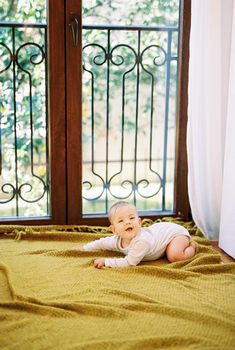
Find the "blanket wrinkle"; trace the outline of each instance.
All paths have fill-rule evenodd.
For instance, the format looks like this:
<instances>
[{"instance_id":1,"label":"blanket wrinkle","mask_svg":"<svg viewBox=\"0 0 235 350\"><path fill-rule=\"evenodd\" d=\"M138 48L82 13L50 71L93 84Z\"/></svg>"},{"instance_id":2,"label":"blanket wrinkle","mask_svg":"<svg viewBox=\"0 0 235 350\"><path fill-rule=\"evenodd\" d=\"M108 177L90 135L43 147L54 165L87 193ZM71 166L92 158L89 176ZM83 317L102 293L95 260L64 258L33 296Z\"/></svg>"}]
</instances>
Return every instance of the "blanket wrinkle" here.
<instances>
[{"instance_id":1,"label":"blanket wrinkle","mask_svg":"<svg viewBox=\"0 0 235 350\"><path fill-rule=\"evenodd\" d=\"M129 271L131 271L133 275L137 274L138 276L140 275L147 276L164 279L167 280L172 279L174 280L175 278L178 280L186 280L190 277L196 277L197 273L188 271L181 270L181 273L177 275L177 278L176 278L176 266L170 268L170 264L166 265L164 266L166 267L160 266L158 267L157 265L149 263L149 265L140 265L136 267L129 267L125 269L125 270L129 269ZM119 271L121 275L121 273L123 271ZM124 270L123 272L124 275Z\"/></svg>"},{"instance_id":2,"label":"blanket wrinkle","mask_svg":"<svg viewBox=\"0 0 235 350\"><path fill-rule=\"evenodd\" d=\"M208 263L204 265L192 266L187 268L188 271L195 272L199 274L204 274L204 275L213 273L214 274L229 273L233 274L234 268L234 263L229 263L217 265L215 264L209 264L209 262L206 262Z\"/></svg>"},{"instance_id":3,"label":"blanket wrinkle","mask_svg":"<svg viewBox=\"0 0 235 350\"><path fill-rule=\"evenodd\" d=\"M127 310L134 312L156 312L157 314L174 315L178 318L188 319L190 321L196 320L200 318L202 322L206 321L211 323L211 325L221 323L222 326L229 327L233 330L235 326L235 321L232 325L226 318L228 315L224 313L225 318L220 320L212 314L213 315L204 315L204 313L190 310L187 305L180 308L173 307L169 301L168 305L160 303L157 301L152 301L150 306L149 301L129 302L115 303L111 309L109 303L102 302L96 303L89 301L66 303L47 302L47 303L31 298L27 298L22 296L18 296L17 301L5 304L0 302L0 306L16 309L23 309L23 308L29 312L34 312L38 313L52 315L56 314L57 317L64 316L64 311L69 311L82 314L96 315L97 308L100 312L99 317L108 317L112 314L114 318L116 314L119 318L122 313L124 316ZM68 316L72 318L72 315Z\"/></svg>"},{"instance_id":4,"label":"blanket wrinkle","mask_svg":"<svg viewBox=\"0 0 235 350\"><path fill-rule=\"evenodd\" d=\"M221 256L220 257L219 253L213 254L211 252L211 254L207 252L207 254L202 253L196 254L198 255L193 258L195 259L191 259L191 261L187 263L188 262L177 262L179 263L181 268L182 268L186 267L188 269L192 267L197 266L209 264L209 265L216 264L216 265L222 263Z\"/></svg>"},{"instance_id":5,"label":"blanket wrinkle","mask_svg":"<svg viewBox=\"0 0 235 350\"><path fill-rule=\"evenodd\" d=\"M214 250L192 222L184 223L179 219L167 218L161 221L174 220L188 228L197 247L197 254L191 259L170 264L165 257L156 261L141 262L138 266L119 269L103 268L99 270L93 267L93 262L96 257L117 257L122 255L116 252L96 251L91 252L80 250L83 244L111 234L107 228L71 225L65 226L8 226L0 225L0 318L1 322L0 333L0 348L10 350L55 350L59 349L68 350L108 350L156 350L235 350L235 263L222 264L219 253ZM22 233L18 242L14 239L17 235L17 230ZM145 219L144 224L148 225L153 222Z\"/></svg>"},{"instance_id":6,"label":"blanket wrinkle","mask_svg":"<svg viewBox=\"0 0 235 350\"><path fill-rule=\"evenodd\" d=\"M192 311L186 306L180 308L170 305L162 307L155 303L153 306L147 305L146 303L142 303L136 304L131 303L125 305L125 309L133 311L137 311L141 310L147 312L156 312L159 316L160 314L173 316L177 319L181 319L186 320L189 322L197 321L199 317L203 323L210 324L212 328L215 326L224 327L225 329L230 328L234 332L235 322L231 323L229 319L227 319L227 313L225 318L221 317L219 318L213 314L209 315L197 310Z\"/></svg>"},{"instance_id":7,"label":"blanket wrinkle","mask_svg":"<svg viewBox=\"0 0 235 350\"><path fill-rule=\"evenodd\" d=\"M147 303L156 303L156 300L145 295L134 292L130 292L125 290L120 291L119 289L114 288L112 289L104 288L102 292L108 295L112 295L117 296L117 295L122 296L125 298L125 301L128 300Z\"/></svg>"},{"instance_id":8,"label":"blanket wrinkle","mask_svg":"<svg viewBox=\"0 0 235 350\"><path fill-rule=\"evenodd\" d=\"M10 274L9 270L6 265L2 264L0 264L0 271L3 273L4 279L2 282L1 286L3 287L3 283L5 286L5 291L3 292L7 293L7 299L15 300L14 299L16 298L16 294L12 285L10 281ZM2 293L0 286L0 297Z\"/></svg>"},{"instance_id":9,"label":"blanket wrinkle","mask_svg":"<svg viewBox=\"0 0 235 350\"><path fill-rule=\"evenodd\" d=\"M27 298L19 298L19 300L12 302L4 303L0 303L0 308L5 308L15 310L23 310L28 313L40 314L45 316L45 315L53 317L61 317L66 318L77 317L77 315L89 316L93 316L96 318L105 318L110 319L110 317L120 319L120 317L124 317L127 312L123 306L116 306L111 309L109 304L101 303L84 302L78 303L45 303L31 299L27 300Z\"/></svg>"},{"instance_id":10,"label":"blanket wrinkle","mask_svg":"<svg viewBox=\"0 0 235 350\"><path fill-rule=\"evenodd\" d=\"M111 350L115 349L122 350L135 350L170 349L180 346L180 350L197 349L202 350L200 347L201 342L205 343L205 347L203 350L212 350L217 349L217 345L215 341L208 340L207 338L195 337L187 337L183 335L177 336L169 336L164 337L150 336L152 337L140 336L137 329L135 333L130 335L128 345L125 340L120 339L120 337L115 337L112 341L112 345L108 342L104 340L99 341L89 340L85 342L79 343L74 346L70 346L66 349L70 350L74 350L79 348L81 350Z\"/></svg>"}]
</instances>

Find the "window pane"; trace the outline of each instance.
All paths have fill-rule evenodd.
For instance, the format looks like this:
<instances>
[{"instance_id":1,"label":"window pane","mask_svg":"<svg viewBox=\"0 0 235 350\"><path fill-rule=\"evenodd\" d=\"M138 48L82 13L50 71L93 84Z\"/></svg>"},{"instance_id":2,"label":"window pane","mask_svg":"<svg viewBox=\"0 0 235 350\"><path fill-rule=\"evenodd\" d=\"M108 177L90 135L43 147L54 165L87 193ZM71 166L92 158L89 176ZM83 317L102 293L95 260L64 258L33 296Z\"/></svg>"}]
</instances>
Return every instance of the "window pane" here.
<instances>
[{"instance_id":1,"label":"window pane","mask_svg":"<svg viewBox=\"0 0 235 350\"><path fill-rule=\"evenodd\" d=\"M18 1L1 0L0 15L0 21L18 22L31 23L46 23L46 13L47 9L46 6L47 0L16 0Z\"/></svg>"},{"instance_id":2,"label":"window pane","mask_svg":"<svg viewBox=\"0 0 235 350\"><path fill-rule=\"evenodd\" d=\"M47 98L47 37L46 14L46 0L10 2L6 0L1 2L0 19L0 88L1 92L0 111L0 217L41 216L50 215L49 191L48 144L48 121Z\"/></svg>"},{"instance_id":3,"label":"window pane","mask_svg":"<svg viewBox=\"0 0 235 350\"><path fill-rule=\"evenodd\" d=\"M133 202L142 211L167 213L173 211L174 203L175 144L176 126L178 51L179 17L179 1L120 1L93 1L85 0L83 4L83 189L83 214L106 214L109 206L119 199Z\"/></svg>"},{"instance_id":4,"label":"window pane","mask_svg":"<svg viewBox=\"0 0 235 350\"><path fill-rule=\"evenodd\" d=\"M121 0L105 0L101 1L97 0L83 0L83 24L103 24L122 25L126 26L131 25L144 25L148 26L155 25L162 25L167 26L178 25L179 7L179 0L127 0L129 1Z\"/></svg>"}]
</instances>

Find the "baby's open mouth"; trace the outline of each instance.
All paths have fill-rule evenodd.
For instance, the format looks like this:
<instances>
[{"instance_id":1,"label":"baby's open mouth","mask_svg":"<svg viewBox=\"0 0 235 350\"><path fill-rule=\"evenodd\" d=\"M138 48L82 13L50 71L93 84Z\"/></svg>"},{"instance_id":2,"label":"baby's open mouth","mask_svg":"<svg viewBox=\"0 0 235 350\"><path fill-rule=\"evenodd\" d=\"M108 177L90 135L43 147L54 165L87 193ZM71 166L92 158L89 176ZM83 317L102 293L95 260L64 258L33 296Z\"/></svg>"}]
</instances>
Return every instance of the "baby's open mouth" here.
<instances>
[{"instance_id":1,"label":"baby's open mouth","mask_svg":"<svg viewBox=\"0 0 235 350\"><path fill-rule=\"evenodd\" d=\"M128 227L126 230L127 232L131 232L132 231L132 227Z\"/></svg>"}]
</instances>

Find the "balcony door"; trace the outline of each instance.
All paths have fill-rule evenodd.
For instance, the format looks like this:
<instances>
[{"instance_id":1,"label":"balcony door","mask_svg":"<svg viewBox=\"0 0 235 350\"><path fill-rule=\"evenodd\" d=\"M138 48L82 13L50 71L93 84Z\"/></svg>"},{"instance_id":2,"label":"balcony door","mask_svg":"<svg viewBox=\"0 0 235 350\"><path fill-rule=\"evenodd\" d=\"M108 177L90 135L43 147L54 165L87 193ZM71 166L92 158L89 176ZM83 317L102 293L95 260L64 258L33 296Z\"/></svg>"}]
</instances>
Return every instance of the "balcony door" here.
<instances>
[{"instance_id":1,"label":"balcony door","mask_svg":"<svg viewBox=\"0 0 235 350\"><path fill-rule=\"evenodd\" d=\"M0 139L0 223L57 224L107 224L107 209L116 200L126 200L136 204L142 216L156 217L170 215L188 216L186 143L185 129L187 117L187 70L190 17L190 1L174 1L171 9L165 9L162 1L151 2L129 1L126 9L126 2L118 1L38 0L39 9L44 5L47 13L44 22L37 23L37 11L35 11L35 21L1 20L0 57L1 108ZM30 6L29 2L25 1L25 7Z\"/></svg>"}]
</instances>

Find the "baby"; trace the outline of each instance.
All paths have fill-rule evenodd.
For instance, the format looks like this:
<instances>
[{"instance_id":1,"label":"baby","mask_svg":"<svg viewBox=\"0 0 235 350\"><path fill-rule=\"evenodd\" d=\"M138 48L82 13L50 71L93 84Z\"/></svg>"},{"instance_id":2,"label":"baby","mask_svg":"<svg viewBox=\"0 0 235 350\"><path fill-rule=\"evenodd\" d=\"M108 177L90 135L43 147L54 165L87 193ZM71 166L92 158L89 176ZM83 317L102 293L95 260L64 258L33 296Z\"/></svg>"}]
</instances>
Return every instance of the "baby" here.
<instances>
[{"instance_id":1,"label":"baby","mask_svg":"<svg viewBox=\"0 0 235 350\"><path fill-rule=\"evenodd\" d=\"M83 246L83 249L87 251L102 250L112 250L121 252L126 256L123 258L99 258L94 261L95 268L102 268L103 266L115 268L120 268L137 265L142 261L147 261L159 259L165 254L168 260L171 262L192 258L195 254L195 243L190 241L190 234L183 226L169 222L163 222L157 223L145 228L141 228L141 220L137 213L137 209L132 205L126 202L121 201L116 203L110 208L109 215L110 225L109 230L115 234L110 237L106 237L89 243Z\"/></svg>"}]
</instances>

